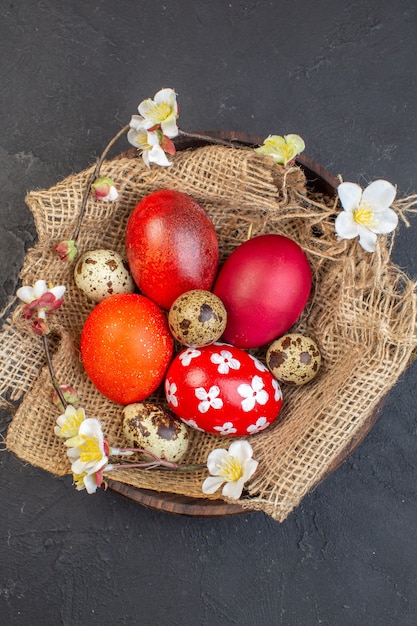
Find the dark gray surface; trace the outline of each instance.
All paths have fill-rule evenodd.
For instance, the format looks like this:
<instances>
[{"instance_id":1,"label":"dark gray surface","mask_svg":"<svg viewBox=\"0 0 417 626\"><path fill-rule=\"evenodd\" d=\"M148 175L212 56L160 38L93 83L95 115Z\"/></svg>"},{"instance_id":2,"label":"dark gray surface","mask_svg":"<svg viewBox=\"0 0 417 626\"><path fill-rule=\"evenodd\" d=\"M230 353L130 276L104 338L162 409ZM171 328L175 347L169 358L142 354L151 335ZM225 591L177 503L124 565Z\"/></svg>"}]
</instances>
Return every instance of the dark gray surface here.
<instances>
[{"instance_id":1,"label":"dark gray surface","mask_svg":"<svg viewBox=\"0 0 417 626\"><path fill-rule=\"evenodd\" d=\"M179 95L182 126L187 129L226 129L258 134L298 132L305 138L308 155L345 179L363 184L382 176L398 185L400 196L416 192L417 85L416 54L417 7L415 0L385 1L376 0L293 2L226 1L62 1L0 2L0 181L0 306L15 292L25 250L35 242L34 224L23 199L27 190L46 187L92 163L111 136L135 114L138 102L165 86L174 87ZM416 370L414 365L391 393L380 419L363 444L340 469L305 498L301 506L281 525L261 513L220 519L193 519L151 511L110 492L89 496L75 492L68 479L59 479L25 464L6 452L0 453L0 623L7 625L185 625L300 626L413 625L417 623ZM408 229L401 225L393 258L412 276L417 275L417 221ZM1 425L4 434L10 416L3 413Z\"/></svg>"}]
</instances>

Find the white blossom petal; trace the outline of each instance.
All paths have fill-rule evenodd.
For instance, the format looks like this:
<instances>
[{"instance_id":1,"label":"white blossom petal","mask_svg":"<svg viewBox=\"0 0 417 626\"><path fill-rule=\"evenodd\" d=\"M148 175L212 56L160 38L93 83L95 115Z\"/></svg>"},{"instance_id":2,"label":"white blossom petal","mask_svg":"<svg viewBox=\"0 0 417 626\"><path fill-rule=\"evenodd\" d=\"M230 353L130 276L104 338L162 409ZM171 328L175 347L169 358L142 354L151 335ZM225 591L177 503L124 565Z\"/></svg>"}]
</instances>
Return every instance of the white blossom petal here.
<instances>
[{"instance_id":1,"label":"white blossom petal","mask_svg":"<svg viewBox=\"0 0 417 626\"><path fill-rule=\"evenodd\" d=\"M54 295L56 299L61 299L65 293L66 289L66 287L64 286L55 286L57 287L52 287L49 291Z\"/></svg>"},{"instance_id":2,"label":"white blossom petal","mask_svg":"<svg viewBox=\"0 0 417 626\"><path fill-rule=\"evenodd\" d=\"M246 440L238 440L232 442L229 448L229 454L232 456L239 457L242 463L244 463L253 456L253 450L251 444Z\"/></svg>"},{"instance_id":3,"label":"white blossom petal","mask_svg":"<svg viewBox=\"0 0 417 626\"><path fill-rule=\"evenodd\" d=\"M370 252L374 252L377 240L377 234L372 231L366 228L359 226L358 228L359 240L360 244L365 251Z\"/></svg>"},{"instance_id":4,"label":"white blossom petal","mask_svg":"<svg viewBox=\"0 0 417 626\"><path fill-rule=\"evenodd\" d=\"M17 290L16 294L19 299L28 304L34 300L36 299L33 287L29 286L22 286Z\"/></svg>"},{"instance_id":5,"label":"white blossom petal","mask_svg":"<svg viewBox=\"0 0 417 626\"><path fill-rule=\"evenodd\" d=\"M358 184L350 182L342 182L337 188L337 192L342 206L345 211L353 211L360 203L362 196L362 188Z\"/></svg>"},{"instance_id":6,"label":"white blossom petal","mask_svg":"<svg viewBox=\"0 0 417 626\"><path fill-rule=\"evenodd\" d=\"M219 471L219 468L223 462L226 456L228 456L228 451L223 448L217 448L210 452L207 459L207 465L209 472L213 475L218 475Z\"/></svg>"},{"instance_id":7,"label":"white blossom petal","mask_svg":"<svg viewBox=\"0 0 417 626\"><path fill-rule=\"evenodd\" d=\"M245 481L242 476L239 480L231 482L226 482L222 490L223 495L232 499L237 500L239 499L242 493Z\"/></svg>"},{"instance_id":8,"label":"white blossom petal","mask_svg":"<svg viewBox=\"0 0 417 626\"><path fill-rule=\"evenodd\" d=\"M389 208L395 199L396 193L396 187L387 181L382 179L371 182L363 192L362 197L362 202L367 203L374 207L376 209L384 209Z\"/></svg>"},{"instance_id":9,"label":"white blossom petal","mask_svg":"<svg viewBox=\"0 0 417 626\"><path fill-rule=\"evenodd\" d=\"M335 227L336 233L340 238L345 239L350 239L354 238L358 236L358 226L354 220L353 216L353 212L342 211L337 217L335 221Z\"/></svg>"},{"instance_id":10,"label":"white blossom petal","mask_svg":"<svg viewBox=\"0 0 417 626\"><path fill-rule=\"evenodd\" d=\"M220 488L220 487L223 483L223 479L222 477L214 476L210 476L205 479L203 483L202 488L203 493L208 494L206 495L212 494Z\"/></svg>"},{"instance_id":11,"label":"white blossom petal","mask_svg":"<svg viewBox=\"0 0 417 626\"><path fill-rule=\"evenodd\" d=\"M38 299L48 291L47 285L45 280L37 280L35 283L33 288L34 292L35 299Z\"/></svg>"},{"instance_id":12,"label":"white blossom petal","mask_svg":"<svg viewBox=\"0 0 417 626\"><path fill-rule=\"evenodd\" d=\"M386 234L391 232L397 227L398 223L398 215L393 209L388 208L380 212L379 220L377 226L371 229L377 234Z\"/></svg>"},{"instance_id":13,"label":"white blossom petal","mask_svg":"<svg viewBox=\"0 0 417 626\"><path fill-rule=\"evenodd\" d=\"M148 153L149 162L154 163L158 165L166 167L173 165L168 159L165 153L160 145L154 145Z\"/></svg>"},{"instance_id":14,"label":"white blossom petal","mask_svg":"<svg viewBox=\"0 0 417 626\"><path fill-rule=\"evenodd\" d=\"M249 459L248 459L244 465L244 472L243 476L244 482L247 482L252 476L255 472L259 464L255 459L251 458Z\"/></svg>"}]
</instances>

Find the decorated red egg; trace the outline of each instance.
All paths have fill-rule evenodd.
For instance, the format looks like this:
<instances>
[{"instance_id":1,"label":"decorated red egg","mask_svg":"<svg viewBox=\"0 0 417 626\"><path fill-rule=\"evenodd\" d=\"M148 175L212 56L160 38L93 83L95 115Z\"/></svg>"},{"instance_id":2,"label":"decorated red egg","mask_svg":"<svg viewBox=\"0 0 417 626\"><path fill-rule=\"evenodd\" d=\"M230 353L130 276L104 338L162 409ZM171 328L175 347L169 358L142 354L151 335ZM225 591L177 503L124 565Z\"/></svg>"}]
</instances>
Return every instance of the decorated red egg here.
<instances>
[{"instance_id":1,"label":"decorated red egg","mask_svg":"<svg viewBox=\"0 0 417 626\"><path fill-rule=\"evenodd\" d=\"M278 417L282 404L282 393L278 382L260 361L245 351L228 344L217 342L211 345L199 348L188 348L179 353L172 362L168 369L165 380L165 395L171 410L188 425L202 431L215 434L231 436L245 436L259 432L271 425Z\"/></svg>"}]
</instances>

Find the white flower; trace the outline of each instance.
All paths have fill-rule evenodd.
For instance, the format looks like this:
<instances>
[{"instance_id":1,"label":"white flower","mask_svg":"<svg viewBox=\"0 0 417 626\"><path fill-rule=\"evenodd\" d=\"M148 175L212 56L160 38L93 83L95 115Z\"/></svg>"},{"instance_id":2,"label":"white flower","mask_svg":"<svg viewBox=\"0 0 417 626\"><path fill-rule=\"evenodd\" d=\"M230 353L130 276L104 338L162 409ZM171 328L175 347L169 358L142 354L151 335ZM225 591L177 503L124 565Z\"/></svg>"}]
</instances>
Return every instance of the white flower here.
<instances>
[{"instance_id":1,"label":"white flower","mask_svg":"<svg viewBox=\"0 0 417 626\"><path fill-rule=\"evenodd\" d=\"M273 379L272 381L272 385L274 389L274 400L277 401L281 400L283 396L282 395L282 391L278 382L276 379Z\"/></svg>"},{"instance_id":2,"label":"white flower","mask_svg":"<svg viewBox=\"0 0 417 626\"><path fill-rule=\"evenodd\" d=\"M237 430L234 426L232 422L226 422L221 426L215 426L214 429L218 431L220 435L232 435L237 432Z\"/></svg>"},{"instance_id":3,"label":"white flower","mask_svg":"<svg viewBox=\"0 0 417 626\"><path fill-rule=\"evenodd\" d=\"M374 252L378 234L386 234L394 230L398 223L398 216L390 207L396 197L396 188L386 180L376 180L364 190L357 184L348 182L342 183L337 188L340 201L344 210L337 217L335 221L336 234L343 239L351 239L359 235L359 242L363 249L369 252Z\"/></svg>"},{"instance_id":4,"label":"white flower","mask_svg":"<svg viewBox=\"0 0 417 626\"><path fill-rule=\"evenodd\" d=\"M67 405L65 412L56 419L57 424L54 428L55 434L59 437L67 440L66 443L78 435L79 429L81 424L85 419L85 412L83 408L76 409L73 405Z\"/></svg>"},{"instance_id":5,"label":"white flower","mask_svg":"<svg viewBox=\"0 0 417 626\"><path fill-rule=\"evenodd\" d=\"M206 413L210 407L214 409L218 409L222 408L223 404L222 399L218 397L220 393L219 386L213 385L208 392L202 387L195 389L195 396L201 401L198 405L198 410L202 413Z\"/></svg>"},{"instance_id":6,"label":"white flower","mask_svg":"<svg viewBox=\"0 0 417 626\"><path fill-rule=\"evenodd\" d=\"M170 382L167 378L165 381L165 393L167 401L173 406L176 407L178 406L178 399L175 394L177 391L177 386L175 382L170 383Z\"/></svg>"},{"instance_id":7,"label":"white flower","mask_svg":"<svg viewBox=\"0 0 417 626\"><path fill-rule=\"evenodd\" d=\"M179 354L179 359L184 367L186 367L190 365L192 359L197 357L201 355L200 351L196 349L188 348L190 349L185 350Z\"/></svg>"},{"instance_id":8,"label":"white flower","mask_svg":"<svg viewBox=\"0 0 417 626\"><path fill-rule=\"evenodd\" d=\"M176 121L178 117L178 106L176 98L176 94L174 90L170 88L165 88L156 93L153 100L149 98L141 102L138 107L138 111L144 120L144 125L146 129L151 129L156 126L160 126L163 134L170 138L177 137L179 133Z\"/></svg>"},{"instance_id":9,"label":"white flower","mask_svg":"<svg viewBox=\"0 0 417 626\"><path fill-rule=\"evenodd\" d=\"M207 463L208 470L212 476L207 477L204 481L202 487L203 494L213 494L219 487L223 485L222 494L227 497L237 500L240 498L244 485L252 476L258 467L258 462L252 458L253 454L253 450L250 444L244 440L239 440L232 443L228 450L221 448L213 450L208 456Z\"/></svg>"},{"instance_id":10,"label":"white flower","mask_svg":"<svg viewBox=\"0 0 417 626\"><path fill-rule=\"evenodd\" d=\"M51 294L54 298L50 300L61 300L66 290L65 286L59 286L48 288L45 280L37 280L33 286L23 286L18 289L16 293L17 297L25 303L29 304L40 301L40 308L42 305L43 300L49 300L43 297L47 294Z\"/></svg>"},{"instance_id":11,"label":"white flower","mask_svg":"<svg viewBox=\"0 0 417 626\"><path fill-rule=\"evenodd\" d=\"M105 441L100 422L94 418L87 418L81 423L78 431L78 435L70 440L73 445L68 449L67 454L72 463L71 468L72 472L77 475L88 474L93 474L103 469L108 460L108 446Z\"/></svg>"},{"instance_id":12,"label":"white flower","mask_svg":"<svg viewBox=\"0 0 417 626\"><path fill-rule=\"evenodd\" d=\"M305 148L305 144L303 140L299 135L293 134L289 134L284 136L274 135L269 135L264 141L263 145L255 149L255 152L271 156L275 163L280 164L285 166L295 160L296 156L302 152Z\"/></svg>"},{"instance_id":13,"label":"white flower","mask_svg":"<svg viewBox=\"0 0 417 626\"><path fill-rule=\"evenodd\" d=\"M19 288L16 293L17 297L25 303L22 314L23 318L28 320L32 320L31 327L34 332L39 335L49 334L49 328L46 322L46 316L54 313L63 304L63 296L66 290L65 286L47 287L46 281L42 280L37 280L33 286L24 286Z\"/></svg>"},{"instance_id":14,"label":"white flower","mask_svg":"<svg viewBox=\"0 0 417 626\"><path fill-rule=\"evenodd\" d=\"M79 474L73 474L73 479L75 487L79 491L86 489L88 494L94 494L97 490L97 488L101 485L102 481L102 474L101 472L90 474L85 473Z\"/></svg>"},{"instance_id":15,"label":"white flower","mask_svg":"<svg viewBox=\"0 0 417 626\"><path fill-rule=\"evenodd\" d=\"M237 390L240 396L244 398L241 403L242 409L246 412L250 411L254 408L256 403L263 405L268 401L268 395L267 391L263 389L264 385L262 378L258 376L254 376L251 385L246 383L240 384Z\"/></svg>"},{"instance_id":16,"label":"white flower","mask_svg":"<svg viewBox=\"0 0 417 626\"><path fill-rule=\"evenodd\" d=\"M161 133L158 131L149 132L143 125L146 121L138 116L133 116L130 125L131 127L127 134L127 138L129 142L140 150L144 162L147 167L150 167L150 163L154 163L161 166L169 166L173 164L168 159L161 145L163 139Z\"/></svg>"},{"instance_id":17,"label":"white flower","mask_svg":"<svg viewBox=\"0 0 417 626\"><path fill-rule=\"evenodd\" d=\"M250 434L254 434L259 432L265 429L269 426L270 422L267 421L266 417L261 417L257 419L256 423L251 425L247 427L247 432Z\"/></svg>"},{"instance_id":18,"label":"white flower","mask_svg":"<svg viewBox=\"0 0 417 626\"><path fill-rule=\"evenodd\" d=\"M213 364L218 364L218 372L221 374L229 374L229 369L238 370L241 364L239 360L234 358L233 357L231 352L227 350L221 350L220 354L216 353L212 354L210 359Z\"/></svg>"}]
</instances>

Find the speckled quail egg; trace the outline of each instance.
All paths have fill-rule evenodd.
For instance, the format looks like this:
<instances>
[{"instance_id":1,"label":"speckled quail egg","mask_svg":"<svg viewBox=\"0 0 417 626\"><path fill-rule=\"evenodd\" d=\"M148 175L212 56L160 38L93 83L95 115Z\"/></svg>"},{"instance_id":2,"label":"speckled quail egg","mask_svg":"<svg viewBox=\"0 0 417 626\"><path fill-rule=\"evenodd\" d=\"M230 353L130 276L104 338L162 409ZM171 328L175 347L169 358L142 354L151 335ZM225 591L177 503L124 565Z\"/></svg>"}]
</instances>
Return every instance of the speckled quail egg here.
<instances>
[{"instance_id":1,"label":"speckled quail egg","mask_svg":"<svg viewBox=\"0 0 417 626\"><path fill-rule=\"evenodd\" d=\"M132 447L146 449L160 458L173 462L178 462L186 453L189 443L189 434L186 425L168 409L153 403L144 402L131 404L124 407L123 412L123 429L125 437Z\"/></svg>"},{"instance_id":2,"label":"speckled quail egg","mask_svg":"<svg viewBox=\"0 0 417 626\"><path fill-rule=\"evenodd\" d=\"M196 289L188 291L180 295L173 303L169 311L168 321L171 332L177 341L186 346L195 348L210 345L219 339L225 330L227 319L227 312L222 302L219 298L209 291Z\"/></svg>"},{"instance_id":3,"label":"speckled quail egg","mask_svg":"<svg viewBox=\"0 0 417 626\"><path fill-rule=\"evenodd\" d=\"M267 350L266 361L268 367L273 375L281 382L294 385L302 385L310 381L316 376L321 364L321 355L318 346L314 340L300 333L290 333L284 335L272 343Z\"/></svg>"},{"instance_id":4,"label":"speckled quail egg","mask_svg":"<svg viewBox=\"0 0 417 626\"><path fill-rule=\"evenodd\" d=\"M114 294L135 292L135 286L126 261L115 251L104 249L96 249L85 253L79 258L75 266L74 273L74 279L78 288L85 293L87 297L95 302L99 302Z\"/></svg>"}]
</instances>

